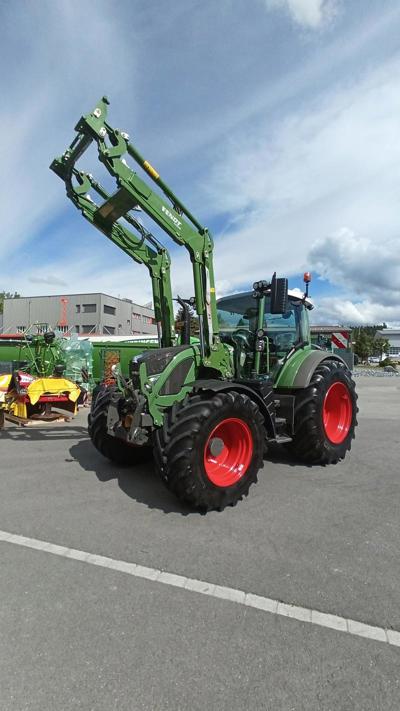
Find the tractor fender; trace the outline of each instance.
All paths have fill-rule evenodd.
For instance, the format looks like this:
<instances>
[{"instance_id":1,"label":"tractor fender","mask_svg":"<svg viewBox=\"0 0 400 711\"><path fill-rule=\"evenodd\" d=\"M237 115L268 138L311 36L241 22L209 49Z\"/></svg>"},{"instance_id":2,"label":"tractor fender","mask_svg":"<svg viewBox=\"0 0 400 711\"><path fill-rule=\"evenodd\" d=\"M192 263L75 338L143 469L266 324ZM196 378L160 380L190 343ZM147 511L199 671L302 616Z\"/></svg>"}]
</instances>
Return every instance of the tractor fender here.
<instances>
[{"instance_id":1,"label":"tractor fender","mask_svg":"<svg viewBox=\"0 0 400 711\"><path fill-rule=\"evenodd\" d=\"M242 383L234 381L223 381L215 379L209 379L205 380L200 380L192 382L193 392L207 391L220 392L234 391L239 393L243 393L253 400L258 406L264 418L266 430L269 437L275 437L275 394L272 388L267 395L263 397L254 389Z\"/></svg>"},{"instance_id":2,"label":"tractor fender","mask_svg":"<svg viewBox=\"0 0 400 711\"><path fill-rule=\"evenodd\" d=\"M326 360L341 362L348 368L348 367L344 360L339 355L320 351L310 351L301 363L294 377L293 382L291 387L295 389L302 389L307 387L310 383L311 379L316 367L323 361Z\"/></svg>"}]
</instances>

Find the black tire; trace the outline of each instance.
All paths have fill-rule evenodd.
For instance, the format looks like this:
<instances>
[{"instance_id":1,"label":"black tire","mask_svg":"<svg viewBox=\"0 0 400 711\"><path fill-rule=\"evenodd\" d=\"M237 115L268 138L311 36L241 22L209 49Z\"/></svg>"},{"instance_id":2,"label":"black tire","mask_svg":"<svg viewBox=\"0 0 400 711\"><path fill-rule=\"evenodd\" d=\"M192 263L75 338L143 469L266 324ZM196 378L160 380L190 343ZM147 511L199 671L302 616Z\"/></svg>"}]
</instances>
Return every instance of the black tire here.
<instances>
[{"instance_id":1,"label":"black tire","mask_svg":"<svg viewBox=\"0 0 400 711\"><path fill-rule=\"evenodd\" d=\"M222 510L228 505L233 506L247 494L251 485L257 481L258 472L262 466L265 433L264 420L256 404L248 396L230 390L231 392L192 394L166 412L163 426L154 432L154 456L158 470L165 484L180 500L201 511ZM248 451L249 462L245 471L236 482L225 486L215 484L207 475L205 459L207 447L211 447L210 436L218 425L222 425L227 420L237 422L237 426L243 430L249 444Z\"/></svg>"},{"instance_id":2,"label":"black tire","mask_svg":"<svg viewBox=\"0 0 400 711\"><path fill-rule=\"evenodd\" d=\"M355 436L355 429L357 425L357 395L355 389L355 384L348 369L343 363L333 360L325 360L316 367L309 386L303 390L294 392L296 398L295 405L295 434L289 448L296 457L310 464L334 464L345 457L347 452L351 449L351 443ZM351 405L343 432L348 432L341 441L335 442L329 437L325 428L323 418L325 397L328 391L334 383L342 383L347 390L349 407ZM339 433L336 438L339 439L344 435Z\"/></svg>"},{"instance_id":3,"label":"black tire","mask_svg":"<svg viewBox=\"0 0 400 711\"><path fill-rule=\"evenodd\" d=\"M110 386L102 385L98 390L88 418L88 431L92 442L98 451L105 457L118 465L125 466L133 465L141 463L151 457L151 450L149 446L138 446L130 445L120 439L110 436L107 431L107 413L112 394L116 389L115 385Z\"/></svg>"},{"instance_id":4,"label":"black tire","mask_svg":"<svg viewBox=\"0 0 400 711\"><path fill-rule=\"evenodd\" d=\"M0 410L0 430L4 428L5 424L5 414L3 410Z\"/></svg>"},{"instance_id":5,"label":"black tire","mask_svg":"<svg viewBox=\"0 0 400 711\"><path fill-rule=\"evenodd\" d=\"M95 407L96 400L99 393L103 391L107 386L103 383L98 383L94 388L91 395L91 405L90 410L88 414L88 430L90 435L90 430L92 418L92 413Z\"/></svg>"},{"instance_id":6,"label":"black tire","mask_svg":"<svg viewBox=\"0 0 400 711\"><path fill-rule=\"evenodd\" d=\"M98 394L102 392L106 387L111 387L104 384L106 383L98 383L94 388L92 392L91 399L91 410L93 410Z\"/></svg>"}]
</instances>

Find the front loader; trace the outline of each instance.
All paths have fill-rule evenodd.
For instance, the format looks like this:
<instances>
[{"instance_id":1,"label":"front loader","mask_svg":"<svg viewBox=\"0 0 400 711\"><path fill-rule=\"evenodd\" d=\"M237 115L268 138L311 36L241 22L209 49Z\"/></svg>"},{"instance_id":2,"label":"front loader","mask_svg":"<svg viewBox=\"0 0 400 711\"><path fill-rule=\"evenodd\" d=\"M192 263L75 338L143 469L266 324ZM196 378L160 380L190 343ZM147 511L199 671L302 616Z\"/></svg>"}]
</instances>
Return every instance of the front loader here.
<instances>
[{"instance_id":1,"label":"front loader","mask_svg":"<svg viewBox=\"0 0 400 711\"><path fill-rule=\"evenodd\" d=\"M308 297L308 275L305 295L289 292L286 278L256 281L250 291L216 300L214 274L212 237L170 189L152 165L143 158L126 134L107 123L108 100L104 96L91 113L81 117L76 127L77 136L63 155L53 161L51 168L65 183L68 196L85 217L134 260L147 266L151 277L160 348L145 351L131 359L129 377L116 374L116 381L104 383L96 392L89 420L89 433L95 447L105 456L119 464L135 464L151 451L163 482L179 499L200 510L222 509L228 505L235 505L249 490L263 464L263 457L270 444L287 445L298 459L311 464L331 464L344 458L354 437L357 410L355 386L346 364L339 357L312 347L307 312L313 307ZM193 272L194 304L198 320L199 343L191 343L187 328L179 342L174 331L169 254L131 212L140 209L176 242L188 250ZM77 163L92 142L97 146L99 159L116 182L116 191L110 195L91 175L77 168ZM132 158L155 184L154 189L127 162ZM102 199L99 204L92 197L93 192Z\"/></svg>"}]
</instances>

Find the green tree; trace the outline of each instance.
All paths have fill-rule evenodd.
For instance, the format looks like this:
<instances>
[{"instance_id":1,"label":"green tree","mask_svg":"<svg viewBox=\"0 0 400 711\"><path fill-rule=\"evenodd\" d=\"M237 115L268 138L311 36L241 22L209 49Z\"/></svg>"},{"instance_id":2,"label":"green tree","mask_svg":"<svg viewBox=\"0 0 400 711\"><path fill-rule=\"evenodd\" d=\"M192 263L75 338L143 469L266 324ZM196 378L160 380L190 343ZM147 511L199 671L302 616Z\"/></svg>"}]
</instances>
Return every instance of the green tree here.
<instances>
[{"instance_id":1,"label":"green tree","mask_svg":"<svg viewBox=\"0 0 400 711\"><path fill-rule=\"evenodd\" d=\"M4 300L7 299L20 298L20 294L16 292L12 293L4 291L3 291L1 292L0 293L0 311L1 315L3 313L4 305Z\"/></svg>"},{"instance_id":2,"label":"green tree","mask_svg":"<svg viewBox=\"0 0 400 711\"><path fill-rule=\"evenodd\" d=\"M389 352L390 345L388 340L383 338L379 338L374 340L374 352L380 356L381 358L384 353L387 355Z\"/></svg>"},{"instance_id":3,"label":"green tree","mask_svg":"<svg viewBox=\"0 0 400 711\"><path fill-rule=\"evenodd\" d=\"M388 352L389 344L386 339L375 339L375 336L378 330L381 330L387 327L385 323L376 325L357 326L351 327L352 331L352 339L355 344L354 347L354 352L358 355L361 360L366 360L371 355L381 354L384 352Z\"/></svg>"},{"instance_id":4,"label":"green tree","mask_svg":"<svg viewBox=\"0 0 400 711\"><path fill-rule=\"evenodd\" d=\"M372 353L374 348L374 343L373 336L367 333L365 329L361 328L358 333L355 337L355 342L354 351L359 357L363 361L367 360Z\"/></svg>"}]
</instances>

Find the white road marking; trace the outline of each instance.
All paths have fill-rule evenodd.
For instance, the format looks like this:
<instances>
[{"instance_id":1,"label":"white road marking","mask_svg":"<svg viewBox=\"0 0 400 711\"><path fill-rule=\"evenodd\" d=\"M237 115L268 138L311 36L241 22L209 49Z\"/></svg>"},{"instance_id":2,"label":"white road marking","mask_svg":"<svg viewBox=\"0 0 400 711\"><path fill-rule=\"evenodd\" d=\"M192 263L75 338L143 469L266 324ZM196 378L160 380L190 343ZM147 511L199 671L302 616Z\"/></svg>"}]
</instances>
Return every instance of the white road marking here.
<instances>
[{"instance_id":1,"label":"white road marking","mask_svg":"<svg viewBox=\"0 0 400 711\"><path fill-rule=\"evenodd\" d=\"M0 530L0 541L29 548L124 573L132 576L175 587L231 602L272 614L297 620L302 622L324 627L400 647L400 631L373 626L362 622L307 608L290 604L233 588L218 585L207 582L128 562L86 552L7 532Z\"/></svg>"}]
</instances>

